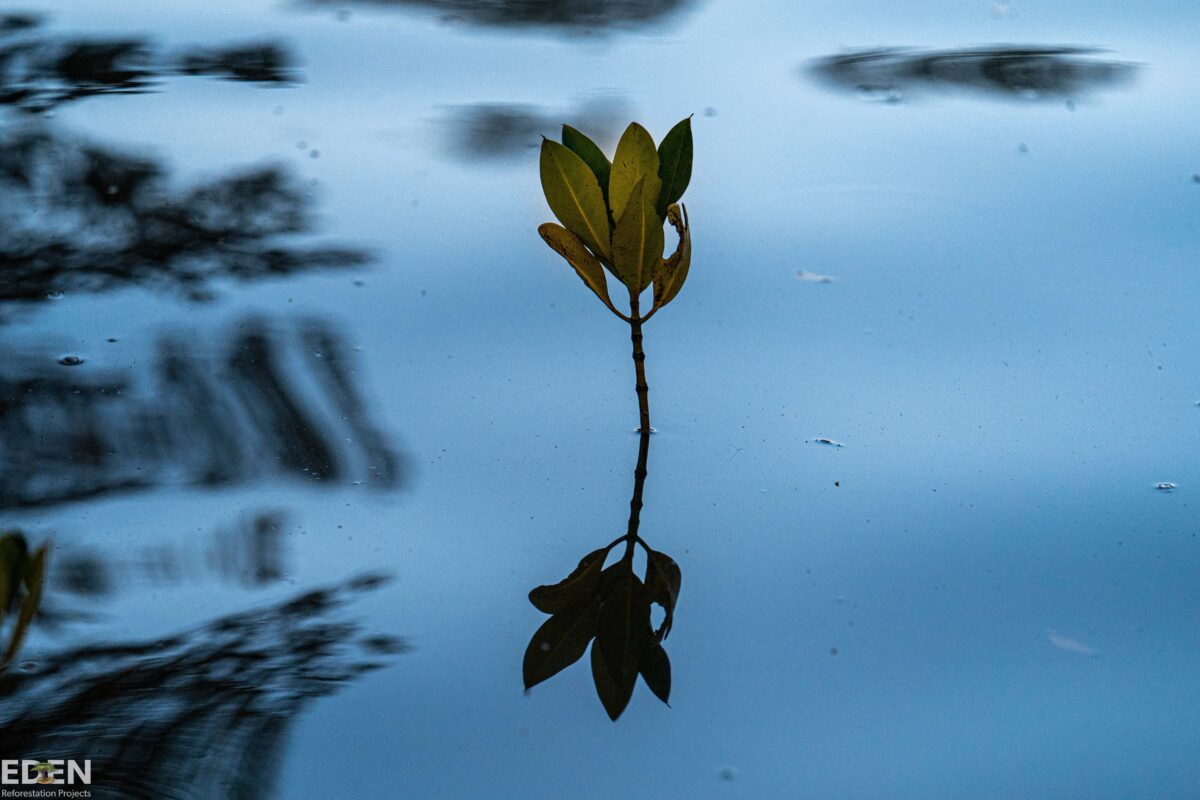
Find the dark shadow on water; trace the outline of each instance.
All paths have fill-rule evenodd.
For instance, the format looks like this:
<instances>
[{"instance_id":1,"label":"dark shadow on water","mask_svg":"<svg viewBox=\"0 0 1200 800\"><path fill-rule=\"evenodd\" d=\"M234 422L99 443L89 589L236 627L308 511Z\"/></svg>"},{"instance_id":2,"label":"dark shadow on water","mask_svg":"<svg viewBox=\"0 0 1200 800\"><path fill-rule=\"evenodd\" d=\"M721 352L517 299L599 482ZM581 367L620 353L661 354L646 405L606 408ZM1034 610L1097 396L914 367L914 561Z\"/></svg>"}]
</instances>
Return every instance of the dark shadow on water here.
<instances>
[{"instance_id":1,"label":"dark shadow on water","mask_svg":"<svg viewBox=\"0 0 1200 800\"><path fill-rule=\"evenodd\" d=\"M693 0L336 0L297 0L300 5L312 8L329 8L343 10L350 7L392 9L421 9L437 13L443 22L512 28L540 28L565 32L574 35L597 35L624 30L648 30L661 26L695 4Z\"/></svg>"},{"instance_id":2,"label":"dark shadow on water","mask_svg":"<svg viewBox=\"0 0 1200 800\"><path fill-rule=\"evenodd\" d=\"M206 286L215 279L252 280L289 276L314 270L342 269L366 264L369 256L361 249L307 245L296 240L313 228L313 197L290 170L281 165L259 166L180 190L172 187L168 170L158 161L59 134L45 124L28 123L0 134L0 261L4 266L0 302L19 303L43 302L59 293L96 292L129 286L173 290L192 299L207 298Z\"/></svg>"},{"instance_id":3,"label":"dark shadow on water","mask_svg":"<svg viewBox=\"0 0 1200 800\"><path fill-rule=\"evenodd\" d=\"M522 667L526 691L577 662L591 645L590 665L596 692L609 717L615 721L629 704L639 676L658 699L668 704L671 685L671 665L663 644L670 632L681 585L681 569L671 557L653 549L638 535L649 452L650 432L639 435L639 449L627 533L606 546L585 555L574 570L558 584L537 586L528 595L536 609L551 615L534 634L527 647ZM640 577L633 560L639 546L645 551L645 571ZM664 614L657 626L652 623L652 608L656 604ZM611 555L620 557L605 568Z\"/></svg>"},{"instance_id":4,"label":"dark shadow on water","mask_svg":"<svg viewBox=\"0 0 1200 800\"><path fill-rule=\"evenodd\" d=\"M569 120L589 131L602 146L614 146L623 122L630 114L628 101L618 97L608 97L582 102L573 110L559 112L541 106L507 103L481 103L453 106L448 109L441 120L446 146L452 156L465 162L534 159L543 136L558 136L564 121Z\"/></svg>"},{"instance_id":5,"label":"dark shadow on water","mask_svg":"<svg viewBox=\"0 0 1200 800\"><path fill-rule=\"evenodd\" d=\"M375 425L355 384L350 350L331 324L317 320L275 326L251 317L230 327L214 343L183 329L161 336L153 360L137 372L84 365L66 368L54 360L11 349L0 354L0 508L39 507L161 485L230 486L278 476L323 485L355 483L382 490L400 489L408 472L402 457Z\"/></svg>"},{"instance_id":6,"label":"dark shadow on water","mask_svg":"<svg viewBox=\"0 0 1200 800\"><path fill-rule=\"evenodd\" d=\"M1138 65L1098 58L1104 51L1096 48L1073 46L1022 46L999 45L955 50L920 50L901 48L883 48L848 52L816 59L810 66L811 73L823 84L840 91L856 92L865 99L901 103L920 90L966 89L990 95L1021 99L1072 99L1098 89L1115 87L1130 82L1136 73Z\"/></svg>"},{"instance_id":7,"label":"dark shadow on water","mask_svg":"<svg viewBox=\"0 0 1200 800\"><path fill-rule=\"evenodd\" d=\"M386 666L408 647L402 638L367 632L340 612L356 598L388 581L384 575L368 574L328 587L304 592L282 603L218 619L199 628L152 640L102 642L39 656L0 677L0 752L13 759L71 758L92 760L93 784L88 788L96 798L185 798L223 800L274 796L290 730L298 714L317 698L334 694L367 672Z\"/></svg>"},{"instance_id":8,"label":"dark shadow on water","mask_svg":"<svg viewBox=\"0 0 1200 800\"><path fill-rule=\"evenodd\" d=\"M286 85L300 80L294 57L283 43L272 40L217 47L189 46L170 54L160 51L150 39L134 36L99 38L83 38L44 30L40 16L24 14L0 15L0 106L9 106L30 112L43 112L69 102L100 95L146 93L161 80L174 75L205 76L266 85Z\"/></svg>"}]
</instances>

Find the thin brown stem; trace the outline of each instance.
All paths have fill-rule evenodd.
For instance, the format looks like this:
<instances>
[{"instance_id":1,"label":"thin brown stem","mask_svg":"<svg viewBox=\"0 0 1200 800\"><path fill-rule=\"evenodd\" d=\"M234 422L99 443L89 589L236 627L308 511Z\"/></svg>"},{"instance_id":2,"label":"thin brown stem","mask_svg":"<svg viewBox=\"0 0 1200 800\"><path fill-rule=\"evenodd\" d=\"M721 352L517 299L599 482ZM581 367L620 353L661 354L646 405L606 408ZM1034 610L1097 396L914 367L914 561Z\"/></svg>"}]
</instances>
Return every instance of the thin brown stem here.
<instances>
[{"instance_id":1,"label":"thin brown stem","mask_svg":"<svg viewBox=\"0 0 1200 800\"><path fill-rule=\"evenodd\" d=\"M640 431L648 434L651 430L649 411L648 389L645 370L645 355L643 348L642 320L639 316L638 297L631 292L631 318L630 322L632 346L632 356L635 367L636 382L635 387L639 403L640 423Z\"/></svg>"},{"instance_id":2,"label":"thin brown stem","mask_svg":"<svg viewBox=\"0 0 1200 800\"><path fill-rule=\"evenodd\" d=\"M626 546L624 557L628 559L632 558L635 544L639 539L638 532L640 521L640 514L643 504L643 492L647 474L647 467L650 435L648 429L644 429L640 435L638 460L635 469L635 481L633 493L630 503L630 514L627 531L625 536Z\"/></svg>"}]
</instances>

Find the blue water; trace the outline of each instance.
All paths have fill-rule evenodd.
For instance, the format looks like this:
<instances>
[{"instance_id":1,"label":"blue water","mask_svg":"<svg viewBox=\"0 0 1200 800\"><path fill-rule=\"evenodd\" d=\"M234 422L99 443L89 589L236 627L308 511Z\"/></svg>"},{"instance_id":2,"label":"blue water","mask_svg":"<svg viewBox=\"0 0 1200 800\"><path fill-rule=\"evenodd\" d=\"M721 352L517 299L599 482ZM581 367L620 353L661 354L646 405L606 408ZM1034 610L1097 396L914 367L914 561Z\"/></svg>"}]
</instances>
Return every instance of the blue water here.
<instances>
[{"instance_id":1,"label":"blue water","mask_svg":"<svg viewBox=\"0 0 1200 800\"><path fill-rule=\"evenodd\" d=\"M747 4L712 1L664 7L662 16L562 19L583 4L210 2L201 4L44 2L40 23L13 33L42 57L0 109L0 149L25 177L5 173L0 216L7 285L0 311L3 524L53 548L44 605L0 703L2 758L93 758L95 796L216 797L560 798L642 794L702 798L1188 798L1200 783L1195 731L1200 720L1200 532L1198 265L1200 11L1185 3ZM523 694L521 654L542 619L525 594L568 573L582 555L624 533L638 440L628 335L535 234L550 217L537 180L537 135L579 120L610 147L629 118L658 136L692 113L696 158L687 200L696 255L681 297L646 326L654 427L641 535L680 562L684 584L668 646L675 676L669 710L641 686L616 724L604 715L585 662ZM77 39L138 40L144 81L68 97L52 56ZM824 57L893 46L941 55L959 78L912 79L911 59L879 86L840 85L813 72ZM248 43L278 47L285 63L272 73L179 75L184 54ZM1025 66L1015 87L975 70L971 47L1102 47ZM212 622L231 614L265 615L231 626L278 668L248 658L236 671ZM105 702L54 705L64 688L96 679ZM266 612L322 586L346 602ZM278 177L279 195L228 184L255 168ZM316 664L293 627L330 625ZM140 161L157 171L149 189L115 179ZM550 24L526 25L520 7L552 8ZM392 576L359 592L344 585L364 573ZM117 659L103 646L142 643Z\"/></svg>"}]
</instances>

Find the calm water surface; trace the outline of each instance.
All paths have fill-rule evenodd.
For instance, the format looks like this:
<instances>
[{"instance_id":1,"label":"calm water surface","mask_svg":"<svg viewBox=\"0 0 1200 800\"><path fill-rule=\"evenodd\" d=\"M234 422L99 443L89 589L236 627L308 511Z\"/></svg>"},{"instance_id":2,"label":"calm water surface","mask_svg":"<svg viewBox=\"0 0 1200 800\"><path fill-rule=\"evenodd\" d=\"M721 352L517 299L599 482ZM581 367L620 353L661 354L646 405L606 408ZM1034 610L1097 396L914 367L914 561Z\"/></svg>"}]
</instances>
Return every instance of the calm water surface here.
<instances>
[{"instance_id":1,"label":"calm water surface","mask_svg":"<svg viewBox=\"0 0 1200 800\"><path fill-rule=\"evenodd\" d=\"M42 612L2 687L2 758L92 758L96 797L467 798L1190 798L1200 784L1200 540L1199 282L1200 11L1189 3L775 3L369 2L54 2L11 8L0 32L0 501L4 525L52 547ZM642 686L615 725L598 704L585 661L524 695L520 667L526 643L543 618L525 596L624 531L638 443L628 337L534 234L550 216L537 181L538 138L570 120L612 145L629 118L658 136L693 112L697 161L687 198L696 250L687 290L646 328L654 426L641 534L680 563L685 579L670 643L675 682L668 710Z\"/></svg>"}]
</instances>

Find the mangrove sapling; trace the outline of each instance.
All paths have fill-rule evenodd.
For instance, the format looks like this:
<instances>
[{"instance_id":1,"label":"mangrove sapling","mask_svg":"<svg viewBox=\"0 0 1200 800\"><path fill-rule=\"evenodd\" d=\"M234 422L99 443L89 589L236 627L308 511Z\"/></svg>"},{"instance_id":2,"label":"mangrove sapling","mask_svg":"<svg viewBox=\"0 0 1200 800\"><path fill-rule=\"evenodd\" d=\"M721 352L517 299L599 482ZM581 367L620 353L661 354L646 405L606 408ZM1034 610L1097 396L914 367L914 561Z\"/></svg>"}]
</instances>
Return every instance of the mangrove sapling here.
<instances>
[{"instance_id":1,"label":"mangrove sapling","mask_svg":"<svg viewBox=\"0 0 1200 800\"><path fill-rule=\"evenodd\" d=\"M606 546L587 554L572 573L558 584L535 587L528 596L535 607L551 616L534 635L525 653L523 672L527 690L580 659L591 642L591 664L596 690L610 718L616 720L629 702L639 673L656 697L667 703L671 681L670 663L662 644L670 631L681 582L681 571L672 558L651 548L638 534L651 429L642 326L679 294L691 264L691 236L686 208L678 203L690 181L693 149L690 117L675 125L657 148L645 128L632 122L620 139L612 163L589 137L565 124L561 143L544 139L541 151L541 180L548 204L561 224L545 223L538 230L543 239L573 267L581 279L611 312L630 326L639 414L639 450L627 532ZM610 297L606 271L628 291L628 313L621 311ZM664 223L669 223L679 237L674 252L664 259ZM647 554L645 576L637 576L632 559L639 544ZM604 568L609 552L622 543L626 548L618 561ZM657 628L652 627L651 605L661 605L665 615ZM642 314L641 295L653 287L650 310Z\"/></svg>"}]
</instances>

